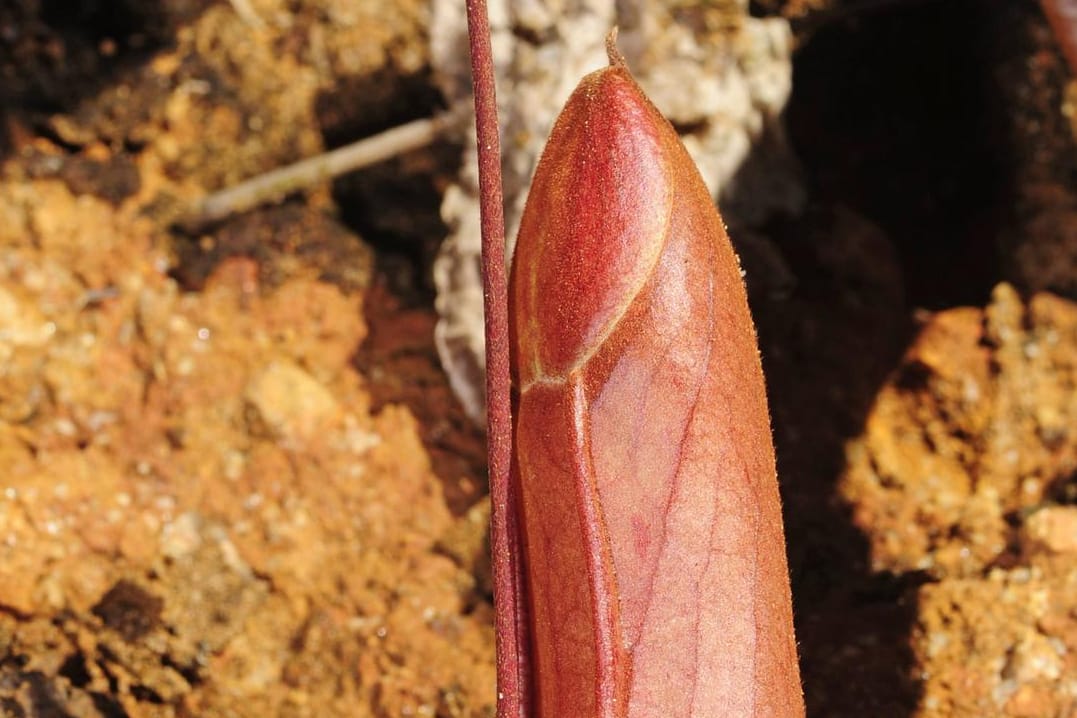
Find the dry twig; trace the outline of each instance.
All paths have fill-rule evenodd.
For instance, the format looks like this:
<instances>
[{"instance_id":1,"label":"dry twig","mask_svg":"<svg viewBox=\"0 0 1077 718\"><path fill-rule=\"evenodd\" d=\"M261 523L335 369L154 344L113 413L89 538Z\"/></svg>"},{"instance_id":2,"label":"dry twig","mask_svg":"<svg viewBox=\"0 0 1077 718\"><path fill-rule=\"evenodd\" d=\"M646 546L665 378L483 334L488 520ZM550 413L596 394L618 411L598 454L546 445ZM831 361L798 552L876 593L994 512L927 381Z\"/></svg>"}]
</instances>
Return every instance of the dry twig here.
<instances>
[{"instance_id":1,"label":"dry twig","mask_svg":"<svg viewBox=\"0 0 1077 718\"><path fill-rule=\"evenodd\" d=\"M341 175L391 158L397 155L427 146L460 120L462 114L449 111L430 118L413 121L331 151L262 174L203 198L189 215L178 224L186 229L194 230L271 201L278 201L287 195Z\"/></svg>"}]
</instances>

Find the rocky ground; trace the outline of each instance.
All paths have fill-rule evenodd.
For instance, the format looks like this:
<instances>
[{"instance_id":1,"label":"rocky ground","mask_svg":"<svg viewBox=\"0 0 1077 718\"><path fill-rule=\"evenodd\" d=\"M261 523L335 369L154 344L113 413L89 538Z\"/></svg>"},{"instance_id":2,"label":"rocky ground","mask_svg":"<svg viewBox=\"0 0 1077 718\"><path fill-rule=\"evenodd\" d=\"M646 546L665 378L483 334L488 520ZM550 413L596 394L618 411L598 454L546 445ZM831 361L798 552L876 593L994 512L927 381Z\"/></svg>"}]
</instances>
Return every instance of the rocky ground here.
<instances>
[{"instance_id":1,"label":"rocky ground","mask_svg":"<svg viewBox=\"0 0 1077 718\"><path fill-rule=\"evenodd\" d=\"M443 188L457 176L461 145L453 138L202 230L178 230L175 223L208 191L440 109L429 61L430 8L421 0L180 0L65 3L19 0L0 6L0 568L0 716L493 716L494 692L482 437L452 395L435 353L431 262L445 231L438 214ZM753 13L788 16L798 43L786 127L807 200L804 210L744 229L765 238L777 257L745 261L767 374L778 450L806 696L810 716L1077 716L1077 101L1077 91L1036 3L770 1L751 4Z\"/></svg>"}]
</instances>

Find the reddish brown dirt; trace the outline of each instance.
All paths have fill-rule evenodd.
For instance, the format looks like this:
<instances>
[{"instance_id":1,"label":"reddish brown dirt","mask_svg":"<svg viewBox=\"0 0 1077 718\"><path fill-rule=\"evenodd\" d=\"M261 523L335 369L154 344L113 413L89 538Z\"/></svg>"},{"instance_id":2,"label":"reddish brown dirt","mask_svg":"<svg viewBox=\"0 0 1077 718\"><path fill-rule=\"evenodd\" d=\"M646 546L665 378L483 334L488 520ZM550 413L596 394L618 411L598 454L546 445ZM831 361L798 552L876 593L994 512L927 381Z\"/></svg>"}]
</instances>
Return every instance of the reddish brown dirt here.
<instances>
[{"instance_id":1,"label":"reddish brown dirt","mask_svg":"<svg viewBox=\"0 0 1077 718\"><path fill-rule=\"evenodd\" d=\"M431 110L436 103L427 65L428 6L419 0L256 0L254 20L238 17L231 4L183 0L73 4L18 0L0 7L0 286L0 716L493 716L493 650L481 437L452 397L435 358L428 260L440 236L437 187L456 170L454 148L445 144L189 236L171 228L191 201L210 190ZM758 2L804 23L789 127L811 198L808 211L763 227L791 272L780 293L749 273L769 387L784 499L806 696L810 716L1074 716L1077 712L1077 273L1074 269L1077 145L1065 98L1077 96L1034 2L1023 0L991 13L982 2L872 3L868 13L840 1Z\"/></svg>"},{"instance_id":2,"label":"reddish brown dirt","mask_svg":"<svg viewBox=\"0 0 1077 718\"><path fill-rule=\"evenodd\" d=\"M421 3L303 3L258 5L270 22L254 29L224 5L169 3L150 11L133 2L122 37L92 38L116 29L94 14L86 33L28 1L1 18L14 33L7 60L24 70L4 90L44 104L9 116L0 198L0 489L0 714L16 716L491 715L493 696L492 643L487 588L478 584L483 518L465 514L482 490L480 437L462 419L433 358L430 309L409 310L372 282L375 258L367 244L325 212L325 195L238 219L194 237L171 233L168 225L192 196L322 148L322 133L335 122L385 124L385 103L372 102L367 117L335 112L324 99L347 78L377 75L386 94L423 69L425 9ZM86 87L51 65L52 51L85 62ZM146 37L157 20L170 29Z\"/></svg>"},{"instance_id":3,"label":"reddish brown dirt","mask_svg":"<svg viewBox=\"0 0 1077 718\"><path fill-rule=\"evenodd\" d=\"M917 607L911 641L922 692L919 716L1069 716L1077 709L1077 615L1074 611L1077 585L1077 508L1062 503L1072 489L1077 462L1077 305L1046 293L1035 295L1025 304L1009 285L999 285L987 309L958 308L929 318L893 376L878 392L863 434L846 446L846 467L838 489L852 509L853 522L868 538L871 571L899 575L920 574L927 583L909 595Z\"/></svg>"}]
</instances>

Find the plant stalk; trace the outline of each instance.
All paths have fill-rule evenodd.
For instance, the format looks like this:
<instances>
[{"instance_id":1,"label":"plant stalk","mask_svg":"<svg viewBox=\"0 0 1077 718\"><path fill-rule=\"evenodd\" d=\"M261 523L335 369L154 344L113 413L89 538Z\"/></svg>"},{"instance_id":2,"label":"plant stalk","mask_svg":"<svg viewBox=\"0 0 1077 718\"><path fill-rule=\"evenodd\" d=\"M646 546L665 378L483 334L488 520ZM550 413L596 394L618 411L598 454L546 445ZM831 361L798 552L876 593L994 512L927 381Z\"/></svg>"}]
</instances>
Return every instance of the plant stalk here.
<instances>
[{"instance_id":1,"label":"plant stalk","mask_svg":"<svg viewBox=\"0 0 1077 718\"><path fill-rule=\"evenodd\" d=\"M488 14L485 0L467 0L467 14L475 108L480 197L486 355L487 449L491 504L491 543L495 614L498 718L525 718L527 705L527 649L524 643L525 628L515 492L510 481L512 442L506 261L500 147L494 72Z\"/></svg>"}]
</instances>

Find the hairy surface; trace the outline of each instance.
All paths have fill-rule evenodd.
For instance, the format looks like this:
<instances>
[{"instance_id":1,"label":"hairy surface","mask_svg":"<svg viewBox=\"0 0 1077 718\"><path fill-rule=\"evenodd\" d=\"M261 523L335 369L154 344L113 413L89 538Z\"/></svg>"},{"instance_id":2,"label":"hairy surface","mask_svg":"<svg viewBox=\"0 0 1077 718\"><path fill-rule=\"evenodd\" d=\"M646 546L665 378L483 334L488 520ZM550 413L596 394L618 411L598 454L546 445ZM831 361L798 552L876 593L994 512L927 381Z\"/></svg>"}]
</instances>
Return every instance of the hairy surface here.
<instances>
[{"instance_id":1,"label":"hairy surface","mask_svg":"<svg viewBox=\"0 0 1077 718\"><path fill-rule=\"evenodd\" d=\"M559 118L536 175L522 223L510 296L515 378L519 392L515 439L530 617L535 715L618 718L660 716L802 716L781 514L762 371L738 263L705 186L674 131L642 93L620 60L610 66L585 78Z\"/></svg>"}]
</instances>

